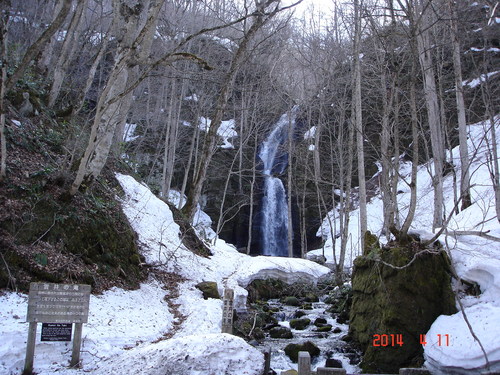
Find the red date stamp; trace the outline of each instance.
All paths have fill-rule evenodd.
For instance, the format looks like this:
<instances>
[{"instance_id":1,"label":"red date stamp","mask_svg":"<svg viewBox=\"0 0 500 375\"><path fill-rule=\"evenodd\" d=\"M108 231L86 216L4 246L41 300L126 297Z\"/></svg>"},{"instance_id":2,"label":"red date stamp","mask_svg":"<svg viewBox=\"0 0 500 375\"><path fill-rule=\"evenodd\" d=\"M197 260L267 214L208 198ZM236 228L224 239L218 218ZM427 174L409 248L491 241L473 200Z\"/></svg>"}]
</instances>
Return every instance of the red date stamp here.
<instances>
[{"instance_id":1,"label":"red date stamp","mask_svg":"<svg viewBox=\"0 0 500 375\"><path fill-rule=\"evenodd\" d=\"M372 346L377 347L385 347L390 346L394 347L399 345L400 347L404 345L403 336L402 334L374 334L373 337ZM437 346L450 346L450 334L437 334ZM426 334L420 334L419 340L421 345L426 346L428 343L426 338Z\"/></svg>"}]
</instances>

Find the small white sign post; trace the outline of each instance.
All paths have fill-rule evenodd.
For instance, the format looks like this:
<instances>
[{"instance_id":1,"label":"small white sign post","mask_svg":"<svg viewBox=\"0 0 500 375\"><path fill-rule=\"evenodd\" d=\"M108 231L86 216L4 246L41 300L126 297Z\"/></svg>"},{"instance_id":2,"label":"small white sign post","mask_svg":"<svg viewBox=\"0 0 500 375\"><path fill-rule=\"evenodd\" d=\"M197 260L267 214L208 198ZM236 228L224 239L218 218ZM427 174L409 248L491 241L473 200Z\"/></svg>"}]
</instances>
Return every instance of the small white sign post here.
<instances>
[{"instance_id":1,"label":"small white sign post","mask_svg":"<svg viewBox=\"0 0 500 375\"><path fill-rule=\"evenodd\" d=\"M37 325L39 323L75 323L72 355L70 366L75 368L80 362L80 353L82 333L82 325L88 321L89 304L91 285L75 284L31 283L29 293L27 317L26 321L29 322L29 328L25 364L23 375L31 375L33 371L34 354L35 348Z\"/></svg>"}]
</instances>

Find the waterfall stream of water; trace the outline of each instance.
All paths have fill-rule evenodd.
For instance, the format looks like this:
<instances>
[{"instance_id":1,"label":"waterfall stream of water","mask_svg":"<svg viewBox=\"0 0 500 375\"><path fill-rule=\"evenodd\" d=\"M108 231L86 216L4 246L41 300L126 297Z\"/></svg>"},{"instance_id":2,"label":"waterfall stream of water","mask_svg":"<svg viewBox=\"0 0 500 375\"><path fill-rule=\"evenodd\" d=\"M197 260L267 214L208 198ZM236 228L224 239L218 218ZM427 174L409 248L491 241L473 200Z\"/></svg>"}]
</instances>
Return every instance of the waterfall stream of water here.
<instances>
[{"instance_id":1,"label":"waterfall stream of water","mask_svg":"<svg viewBox=\"0 0 500 375\"><path fill-rule=\"evenodd\" d=\"M298 107L296 105L290 112L283 114L261 146L259 157L263 163L263 167L262 171L264 178L264 193L262 201L262 241L263 245L262 254L270 256L289 256L288 241L288 209L285 188L280 178L275 176L282 174L285 170L288 164L288 155L284 147L288 138L288 131L293 128Z\"/></svg>"}]
</instances>

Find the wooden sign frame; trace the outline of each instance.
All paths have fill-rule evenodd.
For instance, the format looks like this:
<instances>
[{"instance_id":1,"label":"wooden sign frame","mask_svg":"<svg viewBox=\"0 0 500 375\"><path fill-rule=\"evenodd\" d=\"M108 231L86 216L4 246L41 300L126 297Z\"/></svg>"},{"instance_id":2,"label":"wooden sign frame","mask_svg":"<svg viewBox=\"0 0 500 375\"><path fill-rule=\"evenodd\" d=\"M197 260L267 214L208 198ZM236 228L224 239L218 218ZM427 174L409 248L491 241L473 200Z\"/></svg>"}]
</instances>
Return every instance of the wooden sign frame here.
<instances>
[{"instance_id":1,"label":"wooden sign frame","mask_svg":"<svg viewBox=\"0 0 500 375\"><path fill-rule=\"evenodd\" d=\"M82 284L31 283L29 292L27 316L26 322L29 322L29 326L25 364L23 375L29 375L33 374L33 367L36 338L37 323L71 323L75 325L73 340L72 356L70 366L75 367L79 365L80 361L80 353L83 323L87 323L88 319L91 286Z\"/></svg>"}]
</instances>

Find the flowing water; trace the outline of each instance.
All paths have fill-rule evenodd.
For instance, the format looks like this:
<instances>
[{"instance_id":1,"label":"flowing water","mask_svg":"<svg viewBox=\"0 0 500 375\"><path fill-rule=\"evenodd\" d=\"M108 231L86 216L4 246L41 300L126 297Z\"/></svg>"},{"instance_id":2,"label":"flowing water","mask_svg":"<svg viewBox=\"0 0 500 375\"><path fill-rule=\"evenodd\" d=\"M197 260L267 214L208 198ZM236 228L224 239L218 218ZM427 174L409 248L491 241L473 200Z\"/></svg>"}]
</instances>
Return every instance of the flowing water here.
<instances>
[{"instance_id":1,"label":"flowing water","mask_svg":"<svg viewBox=\"0 0 500 375\"><path fill-rule=\"evenodd\" d=\"M284 349L288 344L295 343L302 343L306 341L311 341L321 350L321 354L316 358L312 360L312 369L314 370L318 367L325 367L325 363L327 358L335 359L341 362L343 368L347 370L347 373L359 373L361 369L356 365L359 361L359 354L355 353L341 338L347 334L349 328L347 324L338 324L331 314L326 311L330 306L322 302L312 303L313 310L301 310L307 314L300 318L307 318L311 320L311 324L303 330L291 329L294 336L292 339L275 339L267 336L263 345L271 348L271 367L278 374L289 369L293 369L297 370L297 364L292 362L289 357L285 354ZM280 325L290 328L289 320L293 319L298 307L282 305L278 300L268 300L269 307L277 307L281 310L273 316L278 319ZM313 323L318 318L323 318L327 320L327 324L333 325L332 331L328 332L316 332L317 327Z\"/></svg>"},{"instance_id":2,"label":"flowing water","mask_svg":"<svg viewBox=\"0 0 500 375\"><path fill-rule=\"evenodd\" d=\"M296 105L289 113L283 114L261 146L259 157L263 163L262 173L264 177L264 193L262 201L262 241L263 245L262 254L270 256L288 256L288 209L285 189L281 180L278 176L284 172L288 164L288 156L285 145L288 138L288 130L293 128L298 107Z\"/></svg>"}]
</instances>

